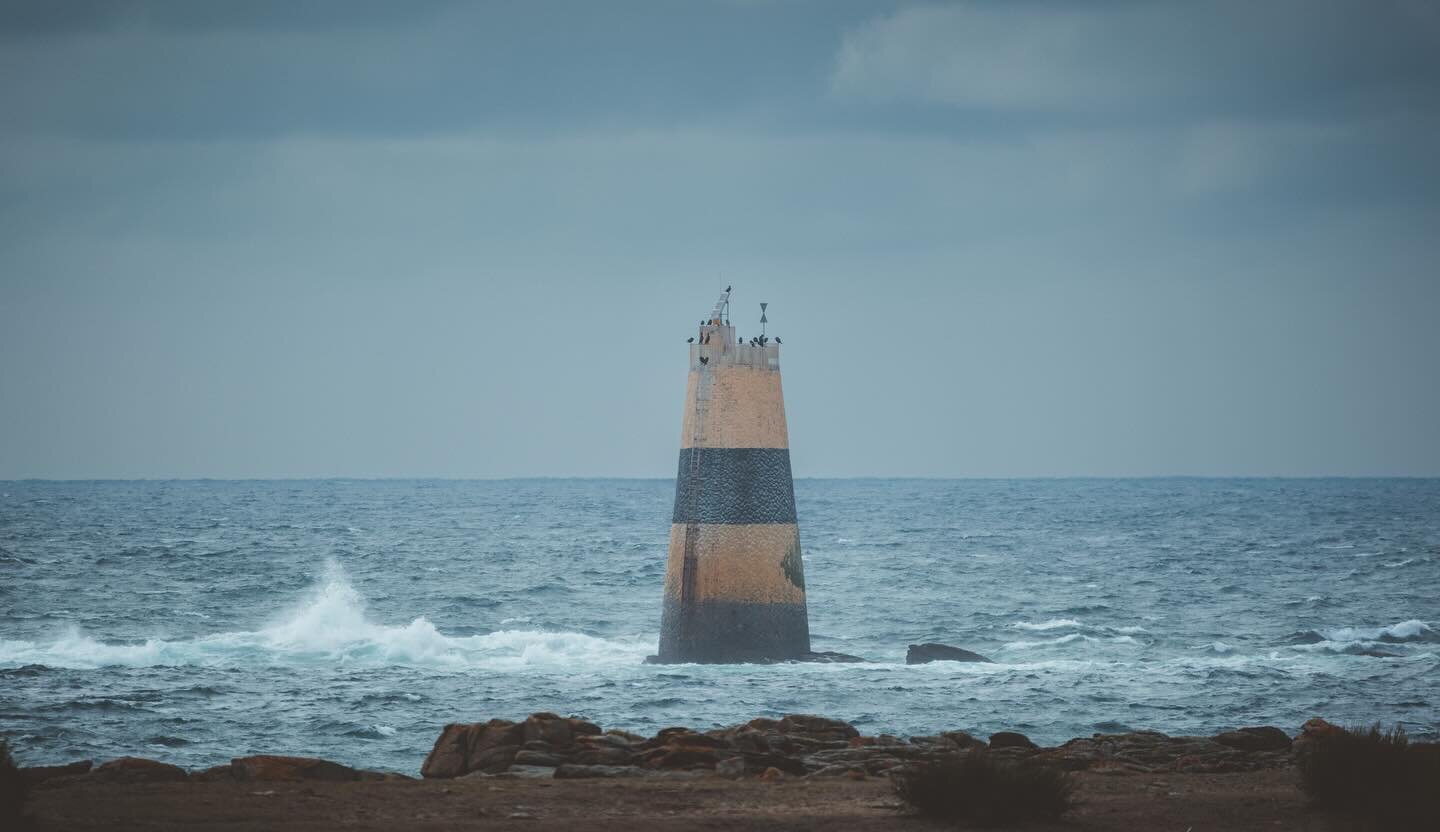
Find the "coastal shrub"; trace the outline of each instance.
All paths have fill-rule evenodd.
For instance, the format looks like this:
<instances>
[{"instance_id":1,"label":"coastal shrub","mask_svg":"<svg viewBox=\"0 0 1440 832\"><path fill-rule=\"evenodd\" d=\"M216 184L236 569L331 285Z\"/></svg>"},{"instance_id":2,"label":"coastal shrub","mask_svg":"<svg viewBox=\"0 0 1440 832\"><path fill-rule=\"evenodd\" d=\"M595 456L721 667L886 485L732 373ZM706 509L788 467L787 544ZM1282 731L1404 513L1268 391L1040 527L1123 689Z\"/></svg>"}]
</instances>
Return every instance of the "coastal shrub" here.
<instances>
[{"instance_id":1,"label":"coastal shrub","mask_svg":"<svg viewBox=\"0 0 1440 832\"><path fill-rule=\"evenodd\" d=\"M20 829L28 790L28 783L11 756L8 744L4 739L0 739L0 828L9 829Z\"/></svg>"},{"instance_id":2,"label":"coastal shrub","mask_svg":"<svg viewBox=\"0 0 1440 832\"><path fill-rule=\"evenodd\" d=\"M1368 728L1350 728L1307 743L1298 760L1302 787L1316 808L1345 813L1379 829L1440 829L1440 744L1411 743L1400 726L1384 732L1378 724Z\"/></svg>"},{"instance_id":3,"label":"coastal shrub","mask_svg":"<svg viewBox=\"0 0 1440 832\"><path fill-rule=\"evenodd\" d=\"M1055 767L1029 761L1001 759L982 749L913 766L893 775L896 793L906 803L923 814L938 819L969 822L989 826L1002 826L1029 820L1053 820L1073 806L1074 784L1069 774Z\"/></svg>"}]
</instances>

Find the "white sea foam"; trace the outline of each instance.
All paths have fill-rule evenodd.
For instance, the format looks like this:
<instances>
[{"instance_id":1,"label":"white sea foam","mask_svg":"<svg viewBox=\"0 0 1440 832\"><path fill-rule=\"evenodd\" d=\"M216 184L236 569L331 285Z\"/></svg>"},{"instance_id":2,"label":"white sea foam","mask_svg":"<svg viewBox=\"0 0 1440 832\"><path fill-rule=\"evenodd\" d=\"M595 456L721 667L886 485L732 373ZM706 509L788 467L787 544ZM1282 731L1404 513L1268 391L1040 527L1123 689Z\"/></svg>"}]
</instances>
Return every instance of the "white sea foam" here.
<instances>
[{"instance_id":1,"label":"white sea foam","mask_svg":"<svg viewBox=\"0 0 1440 832\"><path fill-rule=\"evenodd\" d=\"M1068 618L1057 618L1038 623L1020 622L1011 625L1012 628L1030 631L1046 631L1063 628L1078 628L1082 626L1081 622Z\"/></svg>"},{"instance_id":2,"label":"white sea foam","mask_svg":"<svg viewBox=\"0 0 1440 832\"><path fill-rule=\"evenodd\" d=\"M1092 642L1097 640L1076 632L1051 639L1028 641L1020 641L1010 642L1002 645L1002 649L1024 650L1069 644L1076 642Z\"/></svg>"},{"instance_id":3,"label":"white sea foam","mask_svg":"<svg viewBox=\"0 0 1440 832\"><path fill-rule=\"evenodd\" d=\"M1430 627L1418 619L1411 619L1387 626L1367 628L1361 627L1345 627L1317 630L1326 640L1338 642L1390 640L1401 641L1428 639L1434 634Z\"/></svg>"},{"instance_id":4,"label":"white sea foam","mask_svg":"<svg viewBox=\"0 0 1440 832\"><path fill-rule=\"evenodd\" d=\"M459 670L476 668L500 670L613 666L639 663L654 648L655 638L606 639L579 633L508 630L466 637L447 637L423 616L403 625L382 625L367 618L364 601L337 566L332 566L301 603L260 630L229 632L182 640L150 639L138 644L109 644L72 627L50 642L0 639L0 667L17 667L29 664L82 669L112 666L233 666L252 663L331 663L364 666L400 665Z\"/></svg>"}]
</instances>

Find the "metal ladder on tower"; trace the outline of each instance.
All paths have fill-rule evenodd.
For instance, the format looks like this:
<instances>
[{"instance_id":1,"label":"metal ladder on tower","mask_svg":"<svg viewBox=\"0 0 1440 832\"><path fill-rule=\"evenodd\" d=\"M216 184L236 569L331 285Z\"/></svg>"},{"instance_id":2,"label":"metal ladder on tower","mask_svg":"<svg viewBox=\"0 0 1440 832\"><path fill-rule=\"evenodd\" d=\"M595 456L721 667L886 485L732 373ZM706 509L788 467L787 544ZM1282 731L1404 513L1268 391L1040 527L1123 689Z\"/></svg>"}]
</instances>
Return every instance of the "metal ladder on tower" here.
<instances>
[{"instance_id":1,"label":"metal ladder on tower","mask_svg":"<svg viewBox=\"0 0 1440 832\"><path fill-rule=\"evenodd\" d=\"M688 497L686 509L686 523L681 578L681 600L682 642L689 648L696 634L694 620L698 564L699 522L698 518L702 485L701 458L701 444L705 436L705 422L713 392L713 378L708 364L700 364L697 373L696 391L686 475L686 492Z\"/></svg>"}]
</instances>

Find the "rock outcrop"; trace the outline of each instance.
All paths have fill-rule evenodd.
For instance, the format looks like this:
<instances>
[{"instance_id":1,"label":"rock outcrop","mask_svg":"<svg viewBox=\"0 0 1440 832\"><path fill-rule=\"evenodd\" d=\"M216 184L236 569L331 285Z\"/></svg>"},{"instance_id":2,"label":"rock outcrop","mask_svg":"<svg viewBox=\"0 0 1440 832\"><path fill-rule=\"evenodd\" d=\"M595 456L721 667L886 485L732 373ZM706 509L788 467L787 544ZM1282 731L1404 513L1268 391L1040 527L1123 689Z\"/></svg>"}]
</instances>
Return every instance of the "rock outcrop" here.
<instances>
[{"instance_id":1,"label":"rock outcrop","mask_svg":"<svg viewBox=\"0 0 1440 832\"><path fill-rule=\"evenodd\" d=\"M256 755L232 760L230 767L232 779L240 781L328 781L335 782L361 780L364 774L355 769L325 759L273 755Z\"/></svg>"},{"instance_id":2,"label":"rock outcrop","mask_svg":"<svg viewBox=\"0 0 1440 832\"><path fill-rule=\"evenodd\" d=\"M783 777L864 777L887 774L898 768L984 749L1002 757L1035 759L1070 770L1091 770L1115 774L1167 772L1221 773L1283 767L1292 762L1290 737L1274 727L1246 727L1209 737L1173 737L1146 731L1074 739L1058 747L1042 748L1021 733L1003 731L992 734L988 743L960 730L904 739L889 735L865 736L847 722L810 715L788 715L778 719L758 718L746 723L702 732L683 727L664 728L649 738L618 731L603 732L591 722L537 713L521 724L501 720L446 726L422 769L425 777L508 777L603 778L710 773L729 778L758 777L772 770Z\"/></svg>"},{"instance_id":3,"label":"rock outcrop","mask_svg":"<svg viewBox=\"0 0 1440 832\"><path fill-rule=\"evenodd\" d=\"M122 783L175 782L187 780L189 776L185 770L177 766L145 758L131 757L121 757L98 766L91 770L86 776L94 780Z\"/></svg>"},{"instance_id":4,"label":"rock outcrop","mask_svg":"<svg viewBox=\"0 0 1440 832\"><path fill-rule=\"evenodd\" d=\"M938 661L951 661L993 663L993 661L977 653L948 645L936 643L925 643L916 645L909 645L906 657L906 663L911 665L928 663Z\"/></svg>"}]
</instances>

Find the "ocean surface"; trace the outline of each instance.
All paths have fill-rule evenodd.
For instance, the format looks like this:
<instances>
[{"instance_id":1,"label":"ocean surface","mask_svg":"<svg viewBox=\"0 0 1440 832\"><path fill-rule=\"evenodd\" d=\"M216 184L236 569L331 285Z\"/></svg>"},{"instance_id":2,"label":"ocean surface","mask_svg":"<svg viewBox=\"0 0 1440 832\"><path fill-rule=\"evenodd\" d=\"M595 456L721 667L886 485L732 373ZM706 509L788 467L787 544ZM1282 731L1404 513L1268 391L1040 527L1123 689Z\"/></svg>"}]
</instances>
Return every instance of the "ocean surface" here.
<instances>
[{"instance_id":1,"label":"ocean surface","mask_svg":"<svg viewBox=\"0 0 1440 832\"><path fill-rule=\"evenodd\" d=\"M675 723L703 728L798 711L844 718L868 733L1019 730L1044 743L1130 728L1201 734L1244 725L1274 724L1294 733L1306 718L1398 724L1420 738L1440 735L1440 480L799 480L796 487L814 649L853 653L875 661L864 665L656 666L642 663L656 648L673 487L671 480L0 482L0 729L25 765L136 754L197 768L258 752L316 755L359 766L415 773L443 724L551 711L646 733ZM906 644L937 640L986 654L995 664L904 665Z\"/></svg>"}]
</instances>

